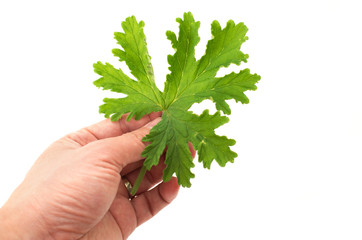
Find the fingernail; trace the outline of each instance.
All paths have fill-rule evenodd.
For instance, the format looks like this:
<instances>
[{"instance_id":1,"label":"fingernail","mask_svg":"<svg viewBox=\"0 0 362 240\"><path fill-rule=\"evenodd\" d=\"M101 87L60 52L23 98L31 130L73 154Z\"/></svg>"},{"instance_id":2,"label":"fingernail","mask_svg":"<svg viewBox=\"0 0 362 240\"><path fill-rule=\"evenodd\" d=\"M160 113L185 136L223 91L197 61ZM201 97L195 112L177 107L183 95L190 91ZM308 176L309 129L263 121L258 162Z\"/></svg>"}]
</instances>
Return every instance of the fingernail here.
<instances>
[{"instance_id":1,"label":"fingernail","mask_svg":"<svg viewBox=\"0 0 362 240\"><path fill-rule=\"evenodd\" d=\"M157 123L161 121L161 119L163 118L159 117L153 120L147 124L146 123L146 127L150 128L154 127Z\"/></svg>"}]
</instances>

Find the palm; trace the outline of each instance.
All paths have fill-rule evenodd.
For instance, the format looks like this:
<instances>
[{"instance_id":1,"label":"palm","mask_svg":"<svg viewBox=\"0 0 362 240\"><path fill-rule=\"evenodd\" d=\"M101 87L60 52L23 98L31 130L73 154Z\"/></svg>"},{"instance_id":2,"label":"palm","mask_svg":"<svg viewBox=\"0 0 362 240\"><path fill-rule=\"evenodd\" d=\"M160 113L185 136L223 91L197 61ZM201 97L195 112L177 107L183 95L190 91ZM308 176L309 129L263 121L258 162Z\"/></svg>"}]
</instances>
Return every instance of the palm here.
<instances>
[{"instance_id":1,"label":"palm","mask_svg":"<svg viewBox=\"0 0 362 240\"><path fill-rule=\"evenodd\" d=\"M115 168L111 158L104 164L100 165L99 157L105 157L96 151L103 149L103 145L109 140L100 135L94 140L94 130L91 126L87 131L79 132L69 136L67 140L78 143L89 156L85 161L79 161L84 166L78 166L78 168L86 169L85 178L77 178L81 181L74 182L70 185L82 186L80 191L74 191L68 188L65 192L74 196L76 204L68 207L73 209L75 218L79 220L79 215L82 216L81 221L84 228L79 229L78 233L84 236L82 239L120 239L118 238L126 239L133 231L138 226L150 218L165 206L173 199L168 198L169 192L177 192L178 186L175 178L167 183L161 184L156 188L151 191L147 191L162 181L162 173L165 166L164 161L164 157L161 157L160 164L154 167L147 173L138 190L136 198L131 199L122 179L126 179L133 185L139 173L142 163L141 158L127 165L121 167L121 172ZM129 125L126 130L122 129L121 135L138 127L134 122L133 125ZM111 134L107 133L108 137L113 137L113 131ZM114 124L106 120L105 124ZM136 138L140 136L131 136ZM131 141L135 139L127 139Z\"/></svg>"},{"instance_id":2,"label":"palm","mask_svg":"<svg viewBox=\"0 0 362 240\"><path fill-rule=\"evenodd\" d=\"M162 195L167 190L164 186L160 186L153 191L146 191L151 187L160 182L162 177L162 170L164 166L163 160L162 163L151 170L141 185L136 198L130 200L128 192L122 180L119 185L118 190L111 205L105 214L97 212L100 209L96 209L96 212L89 212L87 219L93 219L95 226L88 230L82 239L120 239L118 238L125 239L132 233L135 228L150 218L168 203ZM131 171L135 166L131 166L123 171L127 173L123 177L129 179L130 182L134 182L137 176L139 169ZM178 187L174 178L169 184L173 188ZM87 202L89 210L94 208L91 203ZM97 216L103 216L100 221L97 220ZM112 189L112 187L108 185L108 189ZM108 196L112 196L111 192Z\"/></svg>"},{"instance_id":3,"label":"palm","mask_svg":"<svg viewBox=\"0 0 362 240\"><path fill-rule=\"evenodd\" d=\"M128 191L123 182L127 180L133 185L143 164L141 154L145 147L142 139L149 131L151 126L146 126L153 120L159 117L162 113L155 113L146 116L137 121L133 120L126 122L124 116L119 122L113 122L106 120L66 136L49 147L34 165L21 185L14 195L14 202L25 203L31 201L37 216L41 216L42 229L46 229L48 234L56 239L127 239L136 227L148 220L172 201L176 197L179 187L175 177L166 183L162 182L162 172L165 167L164 156L160 158L160 163L147 172L137 191L135 198L130 199ZM195 150L191 150L193 155ZM34 191L37 195L33 196Z\"/></svg>"},{"instance_id":4,"label":"palm","mask_svg":"<svg viewBox=\"0 0 362 240\"><path fill-rule=\"evenodd\" d=\"M131 202L129 201L128 196L120 193L117 196L111 206L110 210L107 211L102 220L97 223L82 239L126 239L129 234L137 227L137 218Z\"/></svg>"}]
</instances>

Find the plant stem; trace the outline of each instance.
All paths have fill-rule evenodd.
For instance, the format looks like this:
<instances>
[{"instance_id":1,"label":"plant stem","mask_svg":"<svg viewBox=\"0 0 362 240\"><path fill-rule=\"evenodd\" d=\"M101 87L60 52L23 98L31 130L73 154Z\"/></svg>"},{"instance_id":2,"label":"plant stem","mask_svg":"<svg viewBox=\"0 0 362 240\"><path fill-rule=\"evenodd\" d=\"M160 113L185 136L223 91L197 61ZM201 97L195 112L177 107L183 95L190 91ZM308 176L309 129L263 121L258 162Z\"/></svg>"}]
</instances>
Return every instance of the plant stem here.
<instances>
[{"instance_id":1,"label":"plant stem","mask_svg":"<svg viewBox=\"0 0 362 240\"><path fill-rule=\"evenodd\" d=\"M136 194L139 187L141 183L141 182L143 179L147 170L145 166L142 166L142 167L138 176L134 184L130 193L133 197Z\"/></svg>"}]
</instances>

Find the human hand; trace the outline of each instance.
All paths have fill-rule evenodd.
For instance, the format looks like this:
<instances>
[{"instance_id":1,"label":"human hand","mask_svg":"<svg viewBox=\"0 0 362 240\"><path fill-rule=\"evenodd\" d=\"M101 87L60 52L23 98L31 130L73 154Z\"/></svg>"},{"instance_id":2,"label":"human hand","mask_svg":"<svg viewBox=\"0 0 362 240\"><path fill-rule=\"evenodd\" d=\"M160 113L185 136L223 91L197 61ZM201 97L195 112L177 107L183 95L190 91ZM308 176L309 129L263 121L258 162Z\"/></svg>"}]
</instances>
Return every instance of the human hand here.
<instances>
[{"instance_id":1,"label":"human hand","mask_svg":"<svg viewBox=\"0 0 362 240\"><path fill-rule=\"evenodd\" d=\"M160 119L161 113L152 113L137 121L133 120L127 123L125 115L118 122L112 122L108 119L68 135L53 143L37 160L23 181L0 210L0 239L127 239L136 227L148 220L175 198L179 189L176 178L172 178L169 182L162 182L162 172L165 166L163 155L159 165L153 167L145 176L139 188L135 198L130 199L128 191L124 184L123 179L127 179L132 185L135 181L142 165L141 153L146 146L142 139ZM190 146L191 154L195 156L195 152ZM156 185L152 190L148 190Z\"/></svg>"}]
</instances>

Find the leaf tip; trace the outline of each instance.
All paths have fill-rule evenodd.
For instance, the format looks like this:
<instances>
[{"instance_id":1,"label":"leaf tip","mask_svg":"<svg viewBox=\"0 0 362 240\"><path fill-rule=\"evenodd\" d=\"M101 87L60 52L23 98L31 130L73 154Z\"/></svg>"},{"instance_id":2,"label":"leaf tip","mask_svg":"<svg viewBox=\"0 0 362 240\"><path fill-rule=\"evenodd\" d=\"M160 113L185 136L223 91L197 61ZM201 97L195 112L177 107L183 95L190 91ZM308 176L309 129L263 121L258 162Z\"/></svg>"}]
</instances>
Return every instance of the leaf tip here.
<instances>
[{"instance_id":1,"label":"leaf tip","mask_svg":"<svg viewBox=\"0 0 362 240\"><path fill-rule=\"evenodd\" d=\"M119 58L119 61L124 61L126 60L126 56L125 52L120 49L116 48L111 50L113 51L112 52L114 56Z\"/></svg>"}]
</instances>

